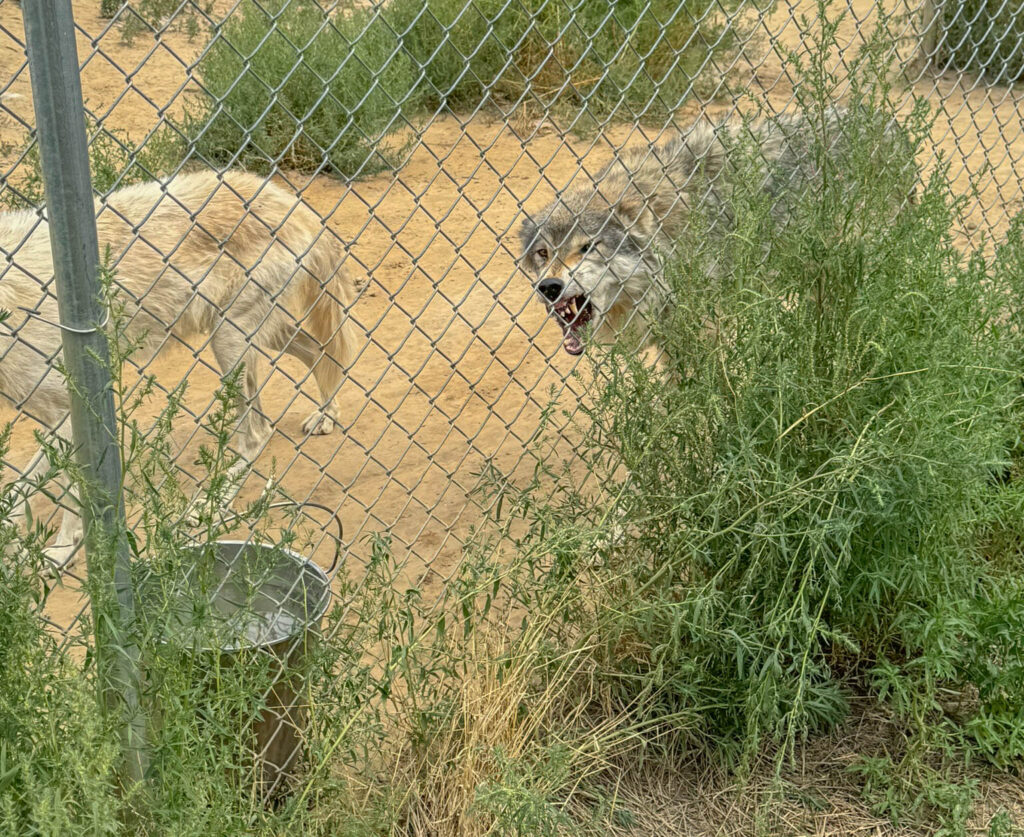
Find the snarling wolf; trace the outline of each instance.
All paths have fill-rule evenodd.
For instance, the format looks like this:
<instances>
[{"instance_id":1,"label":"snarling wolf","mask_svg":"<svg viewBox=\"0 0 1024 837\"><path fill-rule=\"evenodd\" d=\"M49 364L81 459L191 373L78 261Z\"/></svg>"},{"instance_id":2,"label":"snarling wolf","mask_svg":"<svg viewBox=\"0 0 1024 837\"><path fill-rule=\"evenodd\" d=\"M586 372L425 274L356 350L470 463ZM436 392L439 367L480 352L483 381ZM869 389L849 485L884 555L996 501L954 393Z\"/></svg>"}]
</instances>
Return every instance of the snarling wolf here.
<instances>
[{"instance_id":1,"label":"snarling wolf","mask_svg":"<svg viewBox=\"0 0 1024 837\"><path fill-rule=\"evenodd\" d=\"M142 366L173 337L185 342L197 337L207 340L225 376L243 364L237 447L245 463L253 460L271 434L259 403L258 357L284 352L302 361L311 371L320 393L320 405L303 424L304 433L331 433L338 416L335 400L346 370L359 348L357 333L347 313L355 298L355 287L343 270L344 246L294 193L250 174L205 172L179 175L167 183L150 182L121 189L95 204L100 252L110 252L117 305L125 305L126 340L142 345L132 360ZM12 313L0 329L0 392L18 408L61 436L68 436L69 401L64 380L57 368L61 351L49 229L34 210L0 214L0 248L8 260L0 275L0 308ZM66 510L50 558L59 563L71 555L83 535L79 515ZM47 467L41 451L25 473L28 478L38 477Z\"/></svg>"},{"instance_id":2,"label":"snarling wolf","mask_svg":"<svg viewBox=\"0 0 1024 837\"><path fill-rule=\"evenodd\" d=\"M535 217L526 217L520 231L522 247L520 266L563 331L563 347L571 356L583 353L585 335L598 342L611 342L630 319L656 317L671 298L663 274L663 264L698 209L707 235L722 234L733 222L729 205L730 177L757 169L774 215L781 218L791 209L793 197L820 177L820 139L824 136L828 155L840 152L849 141L843 129L847 110L830 106L815 120L801 114L751 121L734 118L715 124L705 120L662 144L628 150L586 182L570 186ZM881 135L905 142L892 124L884 124ZM760 165L748 165L751 148Z\"/></svg>"}]
</instances>

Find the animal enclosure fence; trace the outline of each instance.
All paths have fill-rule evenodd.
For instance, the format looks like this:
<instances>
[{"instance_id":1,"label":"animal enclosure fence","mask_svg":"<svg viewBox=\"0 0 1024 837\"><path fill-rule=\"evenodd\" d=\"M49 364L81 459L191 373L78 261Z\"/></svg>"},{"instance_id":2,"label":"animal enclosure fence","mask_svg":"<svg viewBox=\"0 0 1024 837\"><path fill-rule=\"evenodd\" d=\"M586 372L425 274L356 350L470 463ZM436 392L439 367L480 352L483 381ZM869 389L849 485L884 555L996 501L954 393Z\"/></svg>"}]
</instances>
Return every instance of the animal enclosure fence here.
<instances>
[{"instance_id":1,"label":"animal enclosure fence","mask_svg":"<svg viewBox=\"0 0 1024 837\"><path fill-rule=\"evenodd\" d=\"M356 337L331 433L318 434L302 421L319 403L310 367L278 345L256 345L255 389L274 431L255 453L234 504L257 500L268 484L299 507L327 507L342 520L346 570L357 578L377 536L385 536L404 567L401 584L439 598L459 566L461 549L486 500L477 493L484 470L528 475L537 461L572 459L571 436L537 447L536 430L553 406L572 412L590 383L587 362L562 352L562 339L517 267L519 222L570 184L585 181L624 150L661 140L704 115L718 118L756 103L781 113L795 103L793 66L823 23L813 3L682 0L620 3L555 0L487 0L317 4L315 0L143 2L113 8L96 0L72 3L100 223L120 211L105 198L121 187L198 171L215 172L210 190L228 169L246 169L298 198L325 224L323 236L336 242L358 287L344 314ZM925 171L944 158L965 201L964 239L999 238L1024 202L1022 104L1016 82L1024 48L1022 20L982 3L848 1L827 6L840 47L832 57L836 100L843 100L847 63L886 17L904 106L921 96L938 112ZM163 319L147 328L159 345L128 357L127 398L156 387L135 413L144 437L169 442L174 478L189 492L199 488L206 472L199 447L208 443L225 369L216 354L216 324L195 340L159 332L177 323ZM13 308L0 336L26 340L31 316L54 289L25 256L42 219L32 97L21 8L9 0L0 5L0 120L6 205L28 213L5 248L0 306ZM59 554L60 583L39 611L55 631L72 637L88 607L77 549ZM180 230L134 223L121 245L140 246L168 261L198 224L208 195L179 216ZM30 397L17 397L0 418L13 423L8 477L26 472L41 424ZM309 552L326 567L335 548L330 520L309 520ZM16 268L37 279L36 297L13 303L4 293ZM58 506L74 506L73 497L62 494L36 504L36 514L57 525ZM126 280L124 246L105 254L116 283ZM39 346L38 361L11 374L44 373L58 358ZM156 421L169 398L181 404L173 423ZM268 254L263 249L244 270L251 273ZM17 361L9 347L0 364Z\"/></svg>"}]
</instances>

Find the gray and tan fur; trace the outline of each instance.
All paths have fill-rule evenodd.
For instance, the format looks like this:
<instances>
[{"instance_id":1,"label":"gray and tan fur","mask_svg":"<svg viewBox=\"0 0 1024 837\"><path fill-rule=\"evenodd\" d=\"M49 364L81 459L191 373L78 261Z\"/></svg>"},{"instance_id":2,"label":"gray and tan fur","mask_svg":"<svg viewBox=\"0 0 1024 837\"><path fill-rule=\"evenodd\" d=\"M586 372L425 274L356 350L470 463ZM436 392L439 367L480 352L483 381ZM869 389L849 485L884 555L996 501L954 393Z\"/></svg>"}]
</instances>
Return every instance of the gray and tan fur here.
<instances>
[{"instance_id":1,"label":"gray and tan fur","mask_svg":"<svg viewBox=\"0 0 1024 837\"><path fill-rule=\"evenodd\" d=\"M730 219L727 182L737 148L755 146L765 177L763 187L772 199L776 214L785 214L787 194L792 195L818 176L811 131L825 127L831 143L842 144L841 118L846 111L830 107L820 125L812 127L802 115L784 115L751 123L735 118L716 124L703 120L684 133L661 144L625 151L593 178L569 187L542 211L522 224L520 265L532 281L539 296L562 327L564 348L573 355L583 352L582 328L590 324L592 340L611 342L630 318L656 316L668 300L661 263L687 225L693 209L699 206L704 217L713 221L707 231L727 229Z\"/></svg>"},{"instance_id":2,"label":"gray and tan fur","mask_svg":"<svg viewBox=\"0 0 1024 837\"><path fill-rule=\"evenodd\" d=\"M289 191L249 174L205 172L179 175L166 184L151 182L120 189L96 205L100 253L110 251L119 301L126 306L126 337L143 345L133 360L143 366L173 337L185 342L198 337L207 340L224 375L244 364L237 447L245 462L252 462L272 432L259 404L258 356L283 352L301 360L311 371L320 393L320 405L302 424L306 434L329 434L338 419L335 397L360 343L346 311L355 299L355 287L343 270L344 248L316 215ZM62 350L56 300L53 295L51 246L48 226L32 211L0 214L0 248L8 259L0 278L0 308L12 313L0 329L0 392L18 408L61 436L68 436L69 403L63 378L55 367ZM73 552L83 533L77 513L65 511L51 559L64 562ZM25 474L31 479L42 473L47 465L40 453Z\"/></svg>"}]
</instances>

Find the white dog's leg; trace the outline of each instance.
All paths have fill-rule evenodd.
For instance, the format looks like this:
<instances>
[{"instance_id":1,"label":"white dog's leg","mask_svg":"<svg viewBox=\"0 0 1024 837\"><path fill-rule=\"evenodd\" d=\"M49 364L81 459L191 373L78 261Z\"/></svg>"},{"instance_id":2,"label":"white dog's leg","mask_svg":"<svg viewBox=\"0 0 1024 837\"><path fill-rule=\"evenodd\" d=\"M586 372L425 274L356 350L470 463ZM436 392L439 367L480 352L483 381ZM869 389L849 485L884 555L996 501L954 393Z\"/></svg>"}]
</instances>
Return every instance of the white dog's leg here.
<instances>
[{"instance_id":1,"label":"white dog's leg","mask_svg":"<svg viewBox=\"0 0 1024 837\"><path fill-rule=\"evenodd\" d=\"M292 338L283 350L299 360L311 370L321 395L321 406L314 410L302 424L303 432L310 435L327 435L333 431L339 419L335 398L344 376L344 371L335 359L325 354L315 339L300 330Z\"/></svg>"},{"instance_id":2,"label":"white dog's leg","mask_svg":"<svg viewBox=\"0 0 1024 837\"><path fill-rule=\"evenodd\" d=\"M243 334L228 322L223 322L210 343L224 375L228 375L241 364L245 365L242 383L242 391L237 402L240 418L238 426L238 448L243 461L235 468L240 470L248 467L254 462L271 435L271 429L269 423L262 413L258 390L258 354L246 342Z\"/></svg>"},{"instance_id":3,"label":"white dog's leg","mask_svg":"<svg viewBox=\"0 0 1024 837\"><path fill-rule=\"evenodd\" d=\"M15 523L20 526L26 525L32 514L30 499L31 495L30 486L42 477L48 467L48 460L41 446L21 476L21 480L25 483L25 491Z\"/></svg>"},{"instance_id":4,"label":"white dog's leg","mask_svg":"<svg viewBox=\"0 0 1024 837\"><path fill-rule=\"evenodd\" d=\"M56 570L63 570L71 567L77 559L84 537L84 529L82 519L78 510L80 503L76 491L65 478L61 477L59 481L65 489L62 499L62 515L61 524L53 544L44 548L44 554ZM68 504L72 504L77 508L70 508Z\"/></svg>"},{"instance_id":5,"label":"white dog's leg","mask_svg":"<svg viewBox=\"0 0 1024 837\"><path fill-rule=\"evenodd\" d=\"M80 511L80 502L76 491L63 471L55 476L54 485L59 491L58 501L61 509L61 523L53 543L43 549L49 562L58 570L69 568L76 558L84 537L84 529ZM45 474L49 467L49 460L41 447L35 455L23 477L27 484L26 489ZM60 440L71 442L70 420L66 417L60 424L55 434ZM19 522L24 524L31 515L30 500L30 492L26 490Z\"/></svg>"},{"instance_id":6,"label":"white dog's leg","mask_svg":"<svg viewBox=\"0 0 1024 837\"><path fill-rule=\"evenodd\" d=\"M57 570L69 568L76 559L84 537L84 527L80 512L81 507L78 493L64 471L57 475L56 483L62 490L59 499L62 510L61 524L53 544L44 550L49 561ZM55 435L70 445L72 441L70 421L69 417L59 425Z\"/></svg>"}]
</instances>

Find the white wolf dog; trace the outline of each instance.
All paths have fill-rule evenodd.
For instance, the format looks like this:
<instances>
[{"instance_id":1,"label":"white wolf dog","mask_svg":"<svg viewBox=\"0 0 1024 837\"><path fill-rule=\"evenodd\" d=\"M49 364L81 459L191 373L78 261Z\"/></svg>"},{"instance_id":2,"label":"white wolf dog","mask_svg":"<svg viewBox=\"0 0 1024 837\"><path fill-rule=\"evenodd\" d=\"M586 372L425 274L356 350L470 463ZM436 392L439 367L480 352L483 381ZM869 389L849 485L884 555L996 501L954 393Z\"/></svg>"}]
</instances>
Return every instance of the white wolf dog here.
<instances>
[{"instance_id":1,"label":"white wolf dog","mask_svg":"<svg viewBox=\"0 0 1024 837\"><path fill-rule=\"evenodd\" d=\"M100 252L109 252L115 276L113 291L126 310L126 337L143 345L134 360L142 367L173 337L184 342L197 337L207 340L225 376L244 363L236 445L246 465L256 457L272 431L260 409L257 367L260 354L287 353L308 366L320 392L320 405L302 424L306 434L330 434L338 418L335 400L346 370L359 350L357 332L347 313L357 289L343 270L344 246L294 193L250 174L205 172L179 175L166 183L150 182L121 189L95 204ZM0 273L0 308L12 313L0 329L0 392L19 410L67 439L69 402L64 379L56 367L62 351L48 226L33 210L0 214L0 245L7 262ZM51 561L64 565L74 553L83 535L80 515L66 508L54 546L47 548ZM24 473L29 480L47 469L41 450Z\"/></svg>"}]
</instances>

